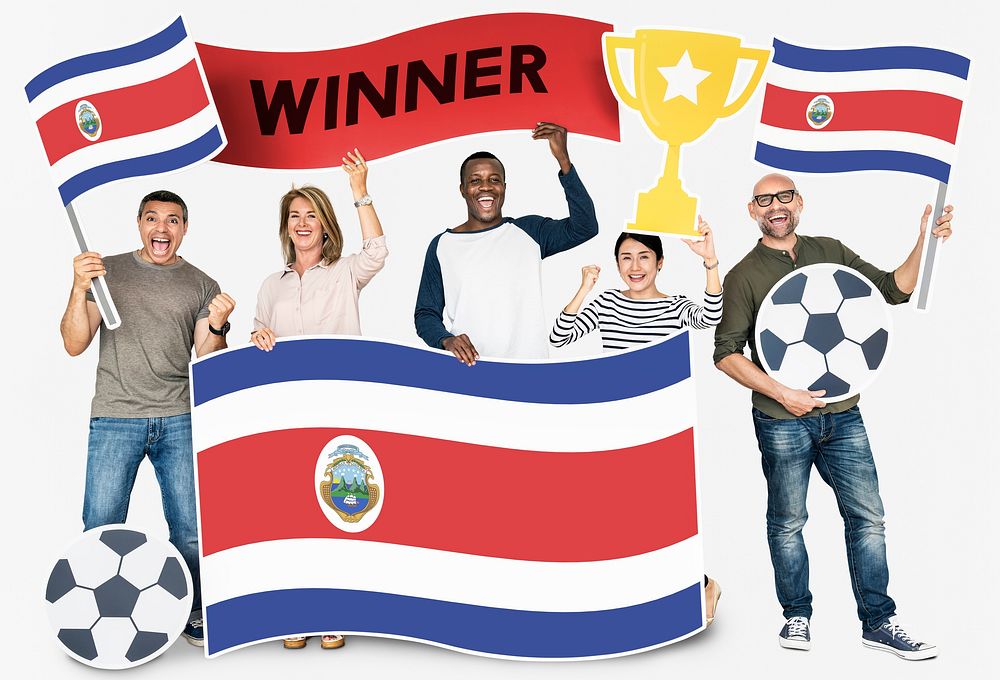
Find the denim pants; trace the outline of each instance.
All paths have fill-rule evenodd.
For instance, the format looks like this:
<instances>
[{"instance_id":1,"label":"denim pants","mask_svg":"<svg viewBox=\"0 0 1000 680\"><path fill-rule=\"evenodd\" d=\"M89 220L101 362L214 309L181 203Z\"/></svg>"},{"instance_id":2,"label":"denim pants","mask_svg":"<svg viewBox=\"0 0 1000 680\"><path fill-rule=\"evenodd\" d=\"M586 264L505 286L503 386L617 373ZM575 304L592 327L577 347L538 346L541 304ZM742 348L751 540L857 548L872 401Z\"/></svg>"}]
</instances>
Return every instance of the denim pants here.
<instances>
[{"instance_id":1,"label":"denim pants","mask_svg":"<svg viewBox=\"0 0 1000 680\"><path fill-rule=\"evenodd\" d=\"M83 518L85 531L99 526L125 522L137 470L144 457L149 457L159 484L164 514L169 530L169 539L182 555L192 575L194 592L192 610L200 615L201 603L198 538L190 413L162 418L92 418L90 424Z\"/></svg>"},{"instance_id":2,"label":"denim pants","mask_svg":"<svg viewBox=\"0 0 1000 680\"><path fill-rule=\"evenodd\" d=\"M821 477L833 490L844 523L849 573L860 619L865 629L874 630L895 613L895 602L887 595L888 580L882 503L879 495L877 473L860 411L856 405L846 412L777 420L753 408L753 418L768 491L767 514L767 535L778 597L786 618L797 616L812 617L812 596L809 589L808 557L801 531L807 519L806 497L811 470L814 464Z\"/></svg>"}]
</instances>

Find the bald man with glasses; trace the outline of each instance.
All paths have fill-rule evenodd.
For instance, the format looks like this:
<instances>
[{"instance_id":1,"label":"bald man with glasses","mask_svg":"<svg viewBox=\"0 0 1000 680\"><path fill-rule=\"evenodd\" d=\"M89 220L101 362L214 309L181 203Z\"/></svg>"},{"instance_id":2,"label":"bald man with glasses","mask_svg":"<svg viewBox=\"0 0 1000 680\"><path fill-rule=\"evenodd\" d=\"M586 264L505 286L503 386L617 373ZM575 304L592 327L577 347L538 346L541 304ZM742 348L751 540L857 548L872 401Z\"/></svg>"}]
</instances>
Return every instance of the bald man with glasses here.
<instances>
[{"instance_id":1,"label":"bald man with glasses","mask_svg":"<svg viewBox=\"0 0 1000 680\"><path fill-rule=\"evenodd\" d=\"M908 661L936 657L937 647L914 639L895 621L895 604L889 596L882 503L879 495L877 473L858 405L859 396L827 405L823 400L824 392L792 389L769 377L762 368L754 338L757 314L767 294L779 280L794 270L815 263L833 263L851 267L870 280L890 304L905 303L916 286L923 240L932 206L927 205L921 218L919 238L904 262L892 272L883 271L865 261L836 239L796 234L804 199L789 176L769 173L756 183L747 211L763 233L756 246L725 276L723 316L716 330L714 360L717 367L752 392L752 414L768 491L767 534L778 598L786 621L778 636L781 647L808 650L811 645L809 622L812 612L808 558L801 531L807 518L806 493L813 464L834 492L844 521L850 577L862 627L862 642L866 647L891 652ZM948 205L932 230L932 235L945 241L951 234L952 206ZM751 351L749 360L743 353L748 343Z\"/></svg>"}]
</instances>

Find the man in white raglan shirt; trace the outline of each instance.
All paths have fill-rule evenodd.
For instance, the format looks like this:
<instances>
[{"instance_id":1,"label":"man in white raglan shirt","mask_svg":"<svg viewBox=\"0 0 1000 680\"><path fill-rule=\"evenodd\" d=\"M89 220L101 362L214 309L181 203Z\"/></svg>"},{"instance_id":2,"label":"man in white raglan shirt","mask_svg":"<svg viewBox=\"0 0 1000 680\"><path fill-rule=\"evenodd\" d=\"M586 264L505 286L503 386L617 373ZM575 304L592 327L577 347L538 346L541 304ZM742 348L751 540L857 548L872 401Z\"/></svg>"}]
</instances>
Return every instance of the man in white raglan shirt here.
<instances>
[{"instance_id":1,"label":"man in white raglan shirt","mask_svg":"<svg viewBox=\"0 0 1000 680\"><path fill-rule=\"evenodd\" d=\"M559 125L542 122L532 132L533 139L546 139L560 169L559 175L569 207L569 218L557 220L536 215L506 219L501 213L505 195L505 173L502 163L490 152L477 152L466 158L460 169L460 192L467 204L468 220L434 238L428 247L414 314L417 333L429 346L452 352L459 360L471 366L481 354L487 357L536 359L548 357L548 322L542 306L541 281L541 261L548 256L573 248L598 234L598 226L594 206L569 158L566 142L567 130Z\"/></svg>"}]
</instances>

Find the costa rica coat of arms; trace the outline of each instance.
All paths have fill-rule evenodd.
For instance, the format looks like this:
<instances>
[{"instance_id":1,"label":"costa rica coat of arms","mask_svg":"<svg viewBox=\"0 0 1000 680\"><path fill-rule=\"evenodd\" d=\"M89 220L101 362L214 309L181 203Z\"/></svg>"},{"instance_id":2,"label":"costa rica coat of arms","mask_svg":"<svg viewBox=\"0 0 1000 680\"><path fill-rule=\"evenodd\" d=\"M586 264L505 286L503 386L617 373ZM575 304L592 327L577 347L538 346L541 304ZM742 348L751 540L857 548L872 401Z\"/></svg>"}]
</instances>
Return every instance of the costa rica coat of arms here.
<instances>
[{"instance_id":1,"label":"costa rica coat of arms","mask_svg":"<svg viewBox=\"0 0 1000 680\"><path fill-rule=\"evenodd\" d=\"M349 532L361 531L370 526L379 513L384 491L384 483L379 463L372 450L361 439L345 435L335 439L325 446L317 464L317 494L325 514L336 525Z\"/></svg>"}]
</instances>

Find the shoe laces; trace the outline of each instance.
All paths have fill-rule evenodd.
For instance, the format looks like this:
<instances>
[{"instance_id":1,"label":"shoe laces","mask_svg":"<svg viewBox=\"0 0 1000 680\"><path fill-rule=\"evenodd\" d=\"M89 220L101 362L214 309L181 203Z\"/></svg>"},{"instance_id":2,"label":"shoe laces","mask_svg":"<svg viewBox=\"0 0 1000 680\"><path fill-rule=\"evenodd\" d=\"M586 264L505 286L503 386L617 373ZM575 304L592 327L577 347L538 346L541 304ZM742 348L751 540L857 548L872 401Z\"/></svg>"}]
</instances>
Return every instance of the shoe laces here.
<instances>
[{"instance_id":1,"label":"shoe laces","mask_svg":"<svg viewBox=\"0 0 1000 680\"><path fill-rule=\"evenodd\" d=\"M789 636L798 636L805 637L808 632L808 620L807 618L800 616L789 618L787 622Z\"/></svg>"},{"instance_id":2,"label":"shoe laces","mask_svg":"<svg viewBox=\"0 0 1000 680\"><path fill-rule=\"evenodd\" d=\"M203 618L196 618L188 621L188 626L195 628L203 628Z\"/></svg>"},{"instance_id":3,"label":"shoe laces","mask_svg":"<svg viewBox=\"0 0 1000 680\"><path fill-rule=\"evenodd\" d=\"M885 627L887 632L893 637L909 645L917 645L918 643L898 624L891 622L886 622Z\"/></svg>"}]
</instances>

